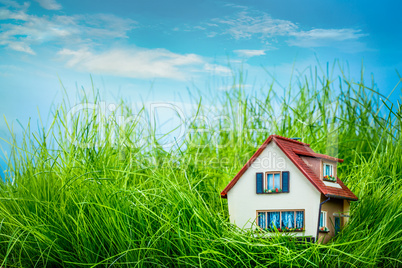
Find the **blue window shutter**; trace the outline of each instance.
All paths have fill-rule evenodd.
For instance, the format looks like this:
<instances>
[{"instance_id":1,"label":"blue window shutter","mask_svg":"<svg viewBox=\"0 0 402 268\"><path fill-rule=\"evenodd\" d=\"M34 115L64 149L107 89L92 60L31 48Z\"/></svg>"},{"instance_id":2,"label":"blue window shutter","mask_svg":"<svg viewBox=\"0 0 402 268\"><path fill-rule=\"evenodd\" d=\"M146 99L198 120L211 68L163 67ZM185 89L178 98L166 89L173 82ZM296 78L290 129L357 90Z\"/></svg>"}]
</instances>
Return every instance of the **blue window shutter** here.
<instances>
[{"instance_id":1,"label":"blue window shutter","mask_svg":"<svg viewBox=\"0 0 402 268\"><path fill-rule=\"evenodd\" d=\"M282 192L289 192L289 171L285 171L283 172L282 173Z\"/></svg>"},{"instance_id":2,"label":"blue window shutter","mask_svg":"<svg viewBox=\"0 0 402 268\"><path fill-rule=\"evenodd\" d=\"M256 173L256 193L259 194L263 193L263 173Z\"/></svg>"}]
</instances>

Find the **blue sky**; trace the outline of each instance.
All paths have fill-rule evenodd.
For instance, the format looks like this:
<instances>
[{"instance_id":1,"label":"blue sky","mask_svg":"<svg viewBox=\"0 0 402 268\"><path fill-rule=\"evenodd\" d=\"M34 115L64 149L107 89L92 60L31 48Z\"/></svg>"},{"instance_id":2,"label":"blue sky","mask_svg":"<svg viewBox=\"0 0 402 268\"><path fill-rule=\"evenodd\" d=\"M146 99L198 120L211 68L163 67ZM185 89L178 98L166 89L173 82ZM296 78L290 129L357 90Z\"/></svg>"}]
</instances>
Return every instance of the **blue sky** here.
<instances>
[{"instance_id":1,"label":"blue sky","mask_svg":"<svg viewBox=\"0 0 402 268\"><path fill-rule=\"evenodd\" d=\"M60 80L72 95L78 87L91 88L90 74L105 100L119 95L134 100L183 102L182 95L194 86L203 89L209 82L216 86L213 90L224 89L225 82L213 83L213 81L231 81L231 72L227 62L235 69L242 65L248 74L248 84L264 84L268 77L262 66L273 73L279 81L289 79L293 63L299 71L318 62L324 64L338 59L344 65L349 64L351 76L358 79L362 60L368 78L373 72L379 90L385 95L389 94L398 81L395 69L402 71L401 2L397 1L188 1L64 1L50 0L22 1L0 0L0 113L11 123L18 119L25 125L29 119L37 120L38 109L46 116L52 102L61 101ZM0 120L0 137L9 137L4 120ZM398 88L390 98L398 99L401 92Z\"/></svg>"}]
</instances>

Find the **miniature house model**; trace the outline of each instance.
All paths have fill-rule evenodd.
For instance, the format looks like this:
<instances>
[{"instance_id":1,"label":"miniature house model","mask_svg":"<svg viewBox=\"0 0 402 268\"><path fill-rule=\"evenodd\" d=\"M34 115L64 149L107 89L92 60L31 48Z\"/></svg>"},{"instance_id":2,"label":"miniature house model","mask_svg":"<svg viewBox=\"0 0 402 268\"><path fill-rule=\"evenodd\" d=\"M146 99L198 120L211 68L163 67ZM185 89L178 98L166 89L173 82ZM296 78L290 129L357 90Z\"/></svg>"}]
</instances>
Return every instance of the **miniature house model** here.
<instances>
[{"instance_id":1,"label":"miniature house model","mask_svg":"<svg viewBox=\"0 0 402 268\"><path fill-rule=\"evenodd\" d=\"M298 236L308 237L314 240L325 243L338 232L347 221L350 201L356 201L357 197L349 190L337 176L337 163L344 160L314 152L306 143L272 134L230 182L221 193L221 198L227 198L230 217L230 221L241 228L256 228L266 230L268 234L275 231L284 232L292 232Z\"/></svg>"}]
</instances>

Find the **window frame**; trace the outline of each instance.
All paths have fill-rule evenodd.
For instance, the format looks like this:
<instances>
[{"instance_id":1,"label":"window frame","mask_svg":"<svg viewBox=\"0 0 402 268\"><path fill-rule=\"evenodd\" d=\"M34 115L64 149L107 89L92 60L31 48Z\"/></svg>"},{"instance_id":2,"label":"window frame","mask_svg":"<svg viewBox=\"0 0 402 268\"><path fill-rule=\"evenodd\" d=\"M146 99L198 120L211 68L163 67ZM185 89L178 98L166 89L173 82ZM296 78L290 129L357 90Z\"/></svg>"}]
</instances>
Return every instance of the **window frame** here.
<instances>
[{"instance_id":1,"label":"window frame","mask_svg":"<svg viewBox=\"0 0 402 268\"><path fill-rule=\"evenodd\" d=\"M320 216L320 221L318 222L321 222L321 217L322 213L324 215L323 220L323 224L324 224L323 226L319 226L320 229L320 227L324 227L328 228L327 223L327 213L328 215L327 211L321 211Z\"/></svg>"},{"instance_id":2,"label":"window frame","mask_svg":"<svg viewBox=\"0 0 402 268\"><path fill-rule=\"evenodd\" d=\"M258 218L258 214L262 212L263 213L265 213L265 226L266 226L265 230L270 232L274 232L274 230L269 230L268 227L267 220L268 216L267 213L270 212L279 212L280 218L279 217L280 226L278 231L281 232L304 232L305 230L305 220L306 218L305 209L281 209L279 210L257 210L256 213L256 226L263 230L258 224L259 223ZM282 230L282 212L290 212L288 211L293 211L294 213L294 226L296 226L296 212L303 212L303 225L302 230L294 230L288 231Z\"/></svg>"},{"instance_id":3,"label":"window frame","mask_svg":"<svg viewBox=\"0 0 402 268\"><path fill-rule=\"evenodd\" d=\"M323 177L328 176L334 176L334 173L333 164L327 163L323 163ZM326 170L326 165L330 166L331 174L325 174Z\"/></svg>"},{"instance_id":4,"label":"window frame","mask_svg":"<svg viewBox=\"0 0 402 268\"><path fill-rule=\"evenodd\" d=\"M266 171L265 173L264 171L263 184L263 193L267 194L282 193L282 189L283 188L282 183L282 171ZM273 176L273 185L275 185L275 174L279 174L280 177L279 178L280 188L279 188L281 191L279 192L274 192L276 191L271 192L267 192L268 190L272 190L270 189L268 189L268 174L272 174Z\"/></svg>"},{"instance_id":5,"label":"window frame","mask_svg":"<svg viewBox=\"0 0 402 268\"><path fill-rule=\"evenodd\" d=\"M329 229L327 225L328 223L328 213L327 211L323 211L321 210L320 214L318 230L321 233L329 233ZM321 215L325 215L323 217L323 222L324 226L322 226L320 225L321 219ZM325 229L320 229L323 228Z\"/></svg>"}]
</instances>

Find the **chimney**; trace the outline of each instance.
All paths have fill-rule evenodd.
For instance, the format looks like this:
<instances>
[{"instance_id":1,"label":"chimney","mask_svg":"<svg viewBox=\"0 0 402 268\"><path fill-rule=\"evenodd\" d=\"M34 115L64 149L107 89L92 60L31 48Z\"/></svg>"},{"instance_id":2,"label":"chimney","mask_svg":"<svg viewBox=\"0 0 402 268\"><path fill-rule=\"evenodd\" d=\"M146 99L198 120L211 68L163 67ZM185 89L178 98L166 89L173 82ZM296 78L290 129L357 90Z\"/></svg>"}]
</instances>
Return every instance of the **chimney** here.
<instances>
[{"instance_id":1,"label":"chimney","mask_svg":"<svg viewBox=\"0 0 402 268\"><path fill-rule=\"evenodd\" d=\"M298 141L302 139L299 137L293 137L289 139L291 139L297 141Z\"/></svg>"}]
</instances>

